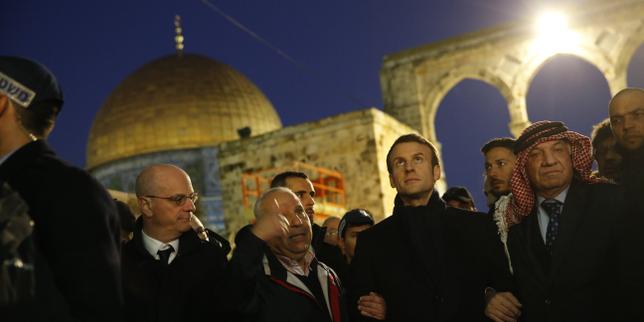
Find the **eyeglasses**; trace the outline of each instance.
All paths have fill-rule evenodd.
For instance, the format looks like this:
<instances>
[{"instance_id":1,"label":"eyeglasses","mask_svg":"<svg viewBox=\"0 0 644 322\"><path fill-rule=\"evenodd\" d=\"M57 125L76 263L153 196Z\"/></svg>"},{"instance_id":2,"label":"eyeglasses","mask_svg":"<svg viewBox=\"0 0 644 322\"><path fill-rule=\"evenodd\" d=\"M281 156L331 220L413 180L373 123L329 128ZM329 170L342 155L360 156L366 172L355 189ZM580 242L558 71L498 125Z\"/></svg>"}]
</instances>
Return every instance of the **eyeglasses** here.
<instances>
[{"instance_id":1,"label":"eyeglasses","mask_svg":"<svg viewBox=\"0 0 644 322\"><path fill-rule=\"evenodd\" d=\"M193 203L196 203L198 199L198 193L195 192L188 195L182 194L175 195L173 196L165 197L150 195L145 195L144 197L168 200L174 202L177 206L181 206L185 204L186 200L190 199Z\"/></svg>"}]
</instances>

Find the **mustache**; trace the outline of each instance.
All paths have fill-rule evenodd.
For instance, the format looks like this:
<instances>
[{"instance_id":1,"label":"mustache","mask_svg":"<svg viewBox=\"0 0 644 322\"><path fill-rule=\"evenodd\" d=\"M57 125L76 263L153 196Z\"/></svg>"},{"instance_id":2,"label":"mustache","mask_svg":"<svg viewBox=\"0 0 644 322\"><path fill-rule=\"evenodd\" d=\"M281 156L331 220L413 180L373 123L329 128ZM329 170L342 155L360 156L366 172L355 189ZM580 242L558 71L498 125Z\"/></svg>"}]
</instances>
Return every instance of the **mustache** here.
<instances>
[{"instance_id":1,"label":"mustache","mask_svg":"<svg viewBox=\"0 0 644 322\"><path fill-rule=\"evenodd\" d=\"M490 179L490 183L492 184L501 183L506 183L506 180L498 179Z\"/></svg>"},{"instance_id":2,"label":"mustache","mask_svg":"<svg viewBox=\"0 0 644 322\"><path fill-rule=\"evenodd\" d=\"M288 238L291 238L301 235L307 236L307 232L306 228L302 227L297 227L299 228L290 228L289 235L288 233Z\"/></svg>"}]
</instances>

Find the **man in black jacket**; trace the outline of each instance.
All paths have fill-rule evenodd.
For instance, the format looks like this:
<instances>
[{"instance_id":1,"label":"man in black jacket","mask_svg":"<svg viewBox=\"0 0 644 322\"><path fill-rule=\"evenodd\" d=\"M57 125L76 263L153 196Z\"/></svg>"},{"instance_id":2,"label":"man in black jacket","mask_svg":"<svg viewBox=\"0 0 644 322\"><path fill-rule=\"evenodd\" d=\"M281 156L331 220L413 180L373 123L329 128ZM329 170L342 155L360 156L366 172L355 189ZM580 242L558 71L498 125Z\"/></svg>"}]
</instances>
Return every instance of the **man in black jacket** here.
<instances>
[{"instance_id":1,"label":"man in black jacket","mask_svg":"<svg viewBox=\"0 0 644 322\"><path fill-rule=\"evenodd\" d=\"M117 321L121 319L122 300L120 283L119 228L115 205L104 188L87 173L60 160L43 140L50 133L63 101L62 93L53 75L43 66L27 59L12 57L0 57L0 204L0 232L2 236L0 260L2 266L0 288L0 316L3 321ZM5 252L8 240L18 252ZM13 200L14 207L5 207L6 200ZM28 223L23 229L16 229L20 223Z\"/></svg>"},{"instance_id":2,"label":"man in black jacket","mask_svg":"<svg viewBox=\"0 0 644 322\"><path fill-rule=\"evenodd\" d=\"M617 283L619 279L619 229L624 210L623 196L617 186L605 183L591 176L592 157L589 138L568 130L562 122L540 121L527 128L517 140L515 147L517 159L511 182L512 197L507 206L507 221L511 226L508 233L507 242L517 287L516 295L523 305L521 320L538 322L559 321L617 321L623 310Z\"/></svg>"},{"instance_id":3,"label":"man in black jacket","mask_svg":"<svg viewBox=\"0 0 644 322\"><path fill-rule=\"evenodd\" d=\"M627 204L628 214L623 234L623 257L620 264L622 268L621 272L622 288L627 295L627 303L624 310L628 320L639 321L644 321L644 310L641 309L641 305L644 301L644 273L644 234L641 233L641 229L644 225L644 204L643 200L644 192L644 89L638 88L626 88L615 95L609 105L609 112L611 129L617 141L617 148L622 156L621 178L620 183L623 187Z\"/></svg>"},{"instance_id":4,"label":"man in black jacket","mask_svg":"<svg viewBox=\"0 0 644 322\"><path fill-rule=\"evenodd\" d=\"M255 204L256 224L241 229L236 236L236 247L229 268L229 300L237 305L237 310L242 313L245 321L262 322L283 321L302 322L338 322L348 320L340 282L332 269L317 260L311 249L312 235L310 221L300 201L294 193L284 187L276 187L263 192Z\"/></svg>"},{"instance_id":5,"label":"man in black jacket","mask_svg":"<svg viewBox=\"0 0 644 322\"><path fill-rule=\"evenodd\" d=\"M433 188L441 173L435 147L424 138L415 134L408 134L396 139L387 156L387 164L390 175L390 184L398 191L393 215L360 234L351 268L352 274L353 300L361 301L361 297L371 292L380 293L386 302L386 321L484 321L484 292L487 287L492 287L500 292L510 289L510 278L502 247L491 220L484 213L473 216L471 212L446 206ZM357 320L369 319L353 312ZM362 311L361 304L357 310Z\"/></svg>"},{"instance_id":6,"label":"man in black jacket","mask_svg":"<svg viewBox=\"0 0 644 322\"><path fill-rule=\"evenodd\" d=\"M231 319L225 299L226 294L222 290L223 276L226 265L226 255L230 249L226 240L211 231L200 235L192 228L193 215L198 197L192 186L189 175L174 165L160 164L147 167L137 176L136 191L141 215L137 220L133 238L123 248L122 258L123 268L123 285L126 308L126 320L134 322L149 321L202 321L211 316L217 316L224 321Z\"/></svg>"}]
</instances>

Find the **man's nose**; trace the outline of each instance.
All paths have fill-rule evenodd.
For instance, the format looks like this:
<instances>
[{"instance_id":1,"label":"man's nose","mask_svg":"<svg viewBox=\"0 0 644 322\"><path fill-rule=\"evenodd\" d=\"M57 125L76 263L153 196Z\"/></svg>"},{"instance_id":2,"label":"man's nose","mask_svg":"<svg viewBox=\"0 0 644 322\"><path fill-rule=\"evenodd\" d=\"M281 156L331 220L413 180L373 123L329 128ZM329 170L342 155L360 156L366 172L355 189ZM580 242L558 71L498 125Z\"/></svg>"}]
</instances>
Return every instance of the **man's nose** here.
<instances>
[{"instance_id":1,"label":"man's nose","mask_svg":"<svg viewBox=\"0 0 644 322\"><path fill-rule=\"evenodd\" d=\"M315 201L313 197L308 194L306 194L306 199L305 197L307 204L311 205L315 205Z\"/></svg>"},{"instance_id":2,"label":"man's nose","mask_svg":"<svg viewBox=\"0 0 644 322\"><path fill-rule=\"evenodd\" d=\"M546 165L552 165L556 163L557 161L555 157L554 158L554 153L553 153L549 151L545 151L543 157L543 164Z\"/></svg>"},{"instance_id":3,"label":"man's nose","mask_svg":"<svg viewBox=\"0 0 644 322\"><path fill-rule=\"evenodd\" d=\"M408 172L414 171L415 169L413 163L414 162L406 162L405 165L405 170Z\"/></svg>"},{"instance_id":4,"label":"man's nose","mask_svg":"<svg viewBox=\"0 0 644 322\"><path fill-rule=\"evenodd\" d=\"M194 212L195 210L196 212L196 205L194 201L192 199L188 198L185 202L183 206L186 210Z\"/></svg>"}]
</instances>

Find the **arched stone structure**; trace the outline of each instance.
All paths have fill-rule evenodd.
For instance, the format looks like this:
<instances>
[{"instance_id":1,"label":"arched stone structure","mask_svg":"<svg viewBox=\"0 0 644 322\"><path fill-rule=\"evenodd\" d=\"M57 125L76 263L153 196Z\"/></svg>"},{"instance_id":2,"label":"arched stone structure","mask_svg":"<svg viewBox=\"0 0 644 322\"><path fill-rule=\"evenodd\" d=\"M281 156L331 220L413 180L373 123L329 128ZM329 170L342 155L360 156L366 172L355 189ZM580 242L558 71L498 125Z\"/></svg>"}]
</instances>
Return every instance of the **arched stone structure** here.
<instances>
[{"instance_id":1,"label":"arched stone structure","mask_svg":"<svg viewBox=\"0 0 644 322\"><path fill-rule=\"evenodd\" d=\"M541 51L535 46L536 34L532 23L523 22L510 24L479 31L425 46L385 56L381 74L381 84L385 111L418 131L437 145L440 155L440 144L437 139L434 124L435 116L440 103L449 90L462 80L469 78L483 81L496 87L506 100L510 121L508 125L512 134L517 137L522 130L530 124L526 107L526 96L532 80L546 62L557 54L568 54L581 58L598 68L608 82L612 95L627 86L627 71L630 60L637 49L644 41L644 1L623 0L583 2L583 7L567 9L575 16L569 16L569 29L577 35L576 42L569 46L548 52Z\"/></svg>"}]
</instances>

